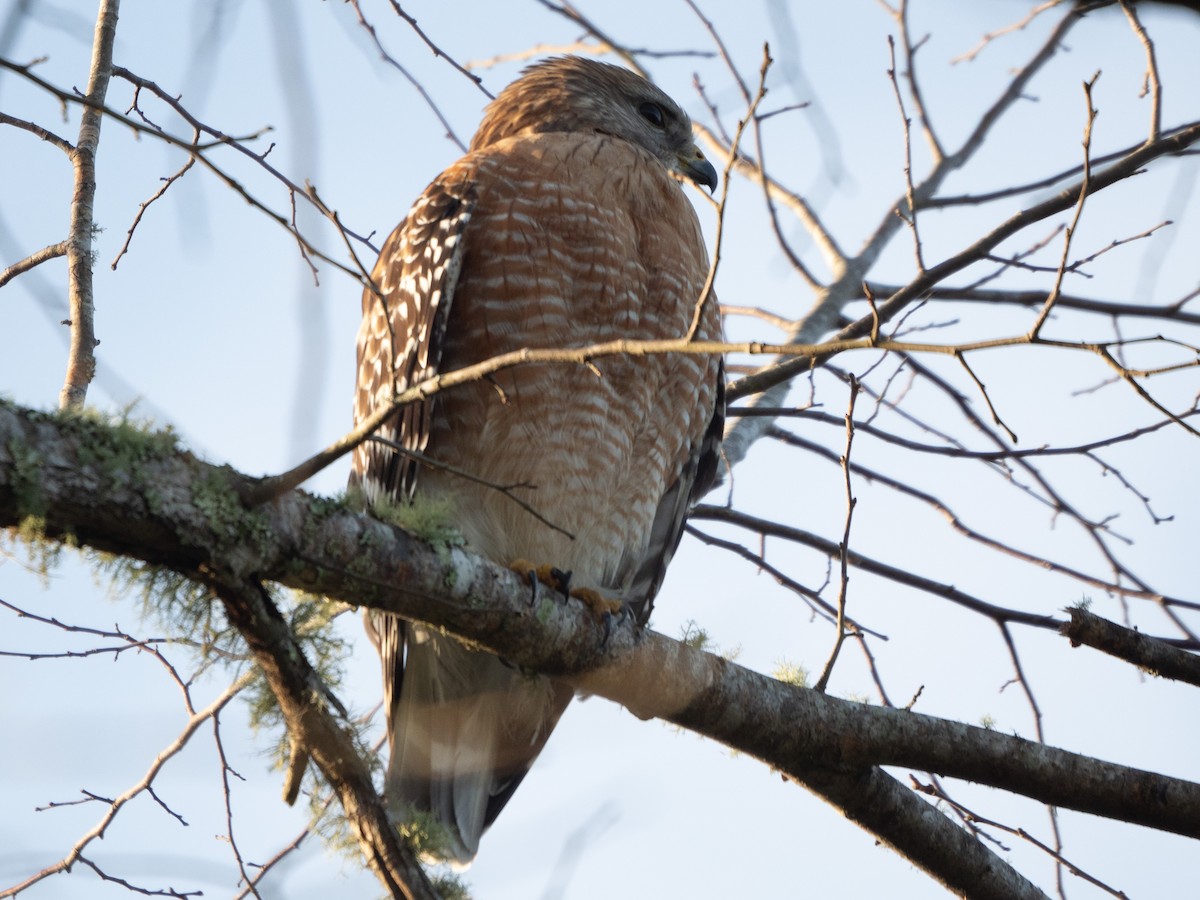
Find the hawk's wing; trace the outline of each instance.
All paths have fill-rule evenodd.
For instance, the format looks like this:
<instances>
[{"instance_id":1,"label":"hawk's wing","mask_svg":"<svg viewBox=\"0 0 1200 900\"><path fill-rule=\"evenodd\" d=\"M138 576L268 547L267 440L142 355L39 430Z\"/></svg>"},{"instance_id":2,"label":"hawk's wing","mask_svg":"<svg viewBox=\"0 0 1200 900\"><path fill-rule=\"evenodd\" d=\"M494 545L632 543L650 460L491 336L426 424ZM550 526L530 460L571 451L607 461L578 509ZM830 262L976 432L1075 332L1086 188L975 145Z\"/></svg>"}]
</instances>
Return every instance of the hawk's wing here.
<instances>
[{"instance_id":1,"label":"hawk's wing","mask_svg":"<svg viewBox=\"0 0 1200 900\"><path fill-rule=\"evenodd\" d=\"M640 624L646 624L669 564L680 542L690 508L706 494L715 482L725 421L725 391L724 364L722 360L717 369L715 403L712 417L699 442L692 446L675 481L670 486L657 506L646 553L638 563L628 595ZM716 305L716 296L710 296L706 302Z\"/></svg>"},{"instance_id":2,"label":"hawk's wing","mask_svg":"<svg viewBox=\"0 0 1200 900\"><path fill-rule=\"evenodd\" d=\"M363 420L402 391L437 373L446 325L466 246L463 235L475 206L475 192L470 180L441 177L426 189L402 224L395 229L385 243L363 296L363 318L357 345L358 376L354 410L355 423ZM380 497L396 500L413 494L417 463L382 443L367 440L354 451L352 482L360 485L371 502ZM375 434L410 451L423 452L428 441L434 397L408 404L388 419Z\"/></svg>"},{"instance_id":3,"label":"hawk's wing","mask_svg":"<svg viewBox=\"0 0 1200 900\"><path fill-rule=\"evenodd\" d=\"M448 179L445 174L430 185L384 244L363 297L363 318L357 341L358 376L353 415L356 424L391 402L396 394L438 372L446 324L464 255L464 233L475 205L475 191L470 180ZM412 496L418 463L387 445L369 439L353 451L351 484L360 486L370 503L381 498L394 501ZM365 618L369 636L380 652L384 676L384 708L389 711L401 693L409 628L401 618L368 612ZM374 434L409 450L420 452L426 448L436 396L408 404L394 413Z\"/></svg>"}]
</instances>

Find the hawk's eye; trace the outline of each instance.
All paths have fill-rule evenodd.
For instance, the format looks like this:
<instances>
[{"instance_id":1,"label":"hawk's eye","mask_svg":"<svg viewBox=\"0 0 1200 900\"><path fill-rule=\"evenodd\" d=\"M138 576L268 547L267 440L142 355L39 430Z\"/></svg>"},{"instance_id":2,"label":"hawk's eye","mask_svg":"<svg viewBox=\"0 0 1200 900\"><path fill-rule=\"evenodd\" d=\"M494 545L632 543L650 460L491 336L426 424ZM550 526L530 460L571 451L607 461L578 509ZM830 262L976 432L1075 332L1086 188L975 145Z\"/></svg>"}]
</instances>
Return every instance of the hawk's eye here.
<instances>
[{"instance_id":1,"label":"hawk's eye","mask_svg":"<svg viewBox=\"0 0 1200 900\"><path fill-rule=\"evenodd\" d=\"M663 108L657 103L650 101L645 101L638 106L638 111L645 120L655 127L660 129L664 127L666 117Z\"/></svg>"}]
</instances>

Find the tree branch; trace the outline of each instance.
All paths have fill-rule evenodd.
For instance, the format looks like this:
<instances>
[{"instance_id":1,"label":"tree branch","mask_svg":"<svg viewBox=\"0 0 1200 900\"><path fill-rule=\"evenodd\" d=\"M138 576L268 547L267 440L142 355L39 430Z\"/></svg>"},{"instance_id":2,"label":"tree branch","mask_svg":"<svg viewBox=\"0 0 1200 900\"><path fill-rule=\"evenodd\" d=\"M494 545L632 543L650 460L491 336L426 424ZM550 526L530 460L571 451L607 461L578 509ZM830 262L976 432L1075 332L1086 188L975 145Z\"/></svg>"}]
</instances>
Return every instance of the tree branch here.
<instances>
[{"instance_id":1,"label":"tree branch","mask_svg":"<svg viewBox=\"0 0 1200 900\"><path fill-rule=\"evenodd\" d=\"M1200 657L1159 640L1109 621L1078 607L1069 608L1070 620L1060 627L1060 632L1070 640L1072 646L1086 645L1136 665L1151 674L1200 686Z\"/></svg>"},{"instance_id":2,"label":"tree branch","mask_svg":"<svg viewBox=\"0 0 1200 900\"><path fill-rule=\"evenodd\" d=\"M67 241L62 241L47 246L38 251L0 271L0 287L2 287L14 278L49 260L67 255L69 250Z\"/></svg>"},{"instance_id":3,"label":"tree branch","mask_svg":"<svg viewBox=\"0 0 1200 900\"><path fill-rule=\"evenodd\" d=\"M67 248L69 277L68 294L70 313L71 339L65 383L60 394L60 405L65 408L82 407L89 386L95 375L95 339L92 275L93 206L96 188L95 162L103 118L102 109L112 71L112 55L116 34L119 0L102 0L96 22L91 68L77 142L71 153L75 174Z\"/></svg>"},{"instance_id":4,"label":"tree branch","mask_svg":"<svg viewBox=\"0 0 1200 900\"><path fill-rule=\"evenodd\" d=\"M353 742L314 698L315 676L259 583L262 578L427 622L502 655L518 667L549 674L626 706L639 717L659 717L753 755L825 797L948 885L966 885L957 864L973 838L957 844L957 828L930 830L929 813L900 796L875 766L904 766L999 787L1048 803L1200 838L1200 785L1089 758L988 730L896 709L869 707L777 681L625 621L607 631L583 606L545 594L530 601L528 586L514 573L454 546L435 548L343 505L293 491L251 511L239 505L238 486L252 480L179 451L171 437L110 426L74 414L48 415L0 402L0 525L17 526L33 514L49 539L61 536L172 568L212 587L247 640L281 702L288 725L333 782L377 871L391 873L402 856L360 761L352 758ZM116 468L105 464L117 452L136 463ZM985 857L990 867L1005 867L996 857Z\"/></svg>"}]
</instances>

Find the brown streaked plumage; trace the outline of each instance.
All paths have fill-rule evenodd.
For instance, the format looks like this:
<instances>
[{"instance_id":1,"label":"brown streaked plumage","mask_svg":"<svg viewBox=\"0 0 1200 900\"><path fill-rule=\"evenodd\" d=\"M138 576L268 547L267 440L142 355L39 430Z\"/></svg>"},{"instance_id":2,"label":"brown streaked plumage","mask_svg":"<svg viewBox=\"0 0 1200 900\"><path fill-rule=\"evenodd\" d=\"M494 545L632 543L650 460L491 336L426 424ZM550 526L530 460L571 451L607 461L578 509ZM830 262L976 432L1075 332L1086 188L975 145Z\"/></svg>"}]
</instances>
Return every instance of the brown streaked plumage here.
<instances>
[{"instance_id":1,"label":"brown streaked plumage","mask_svg":"<svg viewBox=\"0 0 1200 900\"><path fill-rule=\"evenodd\" d=\"M615 339L666 339L686 335L707 275L708 261L696 215L672 173L712 186L717 175L692 142L689 119L669 97L632 72L586 59L567 57L533 65L491 103L466 155L432 182L385 244L372 277L380 293L364 292L355 418L360 421L410 383L524 347L574 347ZM379 443L363 444L354 455L352 482L362 485L368 499L419 497L444 500L470 548L504 565L521 557L571 572L573 584L626 600L643 624L681 534L687 508L712 482L723 418L722 365L717 356L674 354L597 359L594 369L578 365L524 365L406 406L378 433L445 466L419 464ZM385 787L389 807L403 819L415 810L431 812L447 829L446 857L465 862L475 855L479 839L529 769L573 693L563 684L517 672L494 657L387 614L369 614L367 623L381 653L391 754ZM492 485L522 485L519 495L558 528L549 527L496 489L453 473L462 470ZM720 339L715 297L707 298L696 338Z\"/></svg>"}]
</instances>

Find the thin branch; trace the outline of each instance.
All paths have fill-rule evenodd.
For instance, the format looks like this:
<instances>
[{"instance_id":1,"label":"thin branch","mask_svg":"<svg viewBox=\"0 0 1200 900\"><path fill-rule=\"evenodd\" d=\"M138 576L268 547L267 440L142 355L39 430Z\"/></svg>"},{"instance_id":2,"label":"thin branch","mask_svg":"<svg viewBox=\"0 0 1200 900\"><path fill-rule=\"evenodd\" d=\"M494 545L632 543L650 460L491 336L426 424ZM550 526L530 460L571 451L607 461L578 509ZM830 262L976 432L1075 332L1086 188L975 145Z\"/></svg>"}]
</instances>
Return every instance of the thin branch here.
<instances>
[{"instance_id":1,"label":"thin branch","mask_svg":"<svg viewBox=\"0 0 1200 900\"><path fill-rule=\"evenodd\" d=\"M852 373L849 382L849 398L847 411L845 415L845 450L840 459L846 500L846 511L844 529L838 552L839 575L839 586L835 627L835 642L819 678L813 688L819 692L825 691L846 636L846 610L849 576L849 545L853 514L857 501L853 493L850 459L855 427L854 413L859 387L858 381Z\"/></svg>"},{"instance_id":2,"label":"thin branch","mask_svg":"<svg viewBox=\"0 0 1200 900\"><path fill-rule=\"evenodd\" d=\"M1182 309L1183 303L1200 295L1199 289L1191 295L1171 304L1146 305L1138 302L1125 303L1102 300L1075 294L1060 294L1056 302L1056 307L1095 314L1109 318L1158 318L1190 325L1200 325L1200 314ZM967 287L940 286L931 288L923 294L928 300L959 301L993 304L1010 304L1024 306L1038 306L1046 301L1046 291L980 289ZM900 290L899 286L870 282L868 286L874 295L890 296Z\"/></svg>"},{"instance_id":3,"label":"thin branch","mask_svg":"<svg viewBox=\"0 0 1200 900\"><path fill-rule=\"evenodd\" d=\"M103 117L101 112L112 73L112 55L116 34L119 0L101 0L95 27L90 74L77 142L71 154L74 171L74 189L67 243L68 273L68 297L71 337L65 381L60 394L60 405L64 408L82 408L88 388L95 375L96 362L94 352L96 346L92 270L93 261L92 248L94 225L93 207L96 189L96 160Z\"/></svg>"},{"instance_id":4,"label":"thin branch","mask_svg":"<svg viewBox=\"0 0 1200 900\"><path fill-rule=\"evenodd\" d=\"M359 0L347 0L354 10L360 25L368 34L374 44L381 59L400 73L418 93L443 126L446 135L462 152L466 152L467 146L458 136L450 123L422 83L385 49L373 25L367 21L361 9ZM486 95L491 96L483 87L479 78L463 70L465 75L474 82ZM405 19L409 19L397 4L393 2L394 10ZM415 28L415 20L410 20L410 24ZM423 38L425 34L416 29Z\"/></svg>"},{"instance_id":5,"label":"thin branch","mask_svg":"<svg viewBox=\"0 0 1200 900\"><path fill-rule=\"evenodd\" d=\"M1048 846L1023 828L1015 828L979 814L952 799L937 784L923 785L915 778L911 778L914 789L931 795L948 804L974 830L980 825L998 829L1023 839L1054 859L1058 867L1064 867L1072 874L1100 888L1115 897L1128 899L1126 894L1113 888L1069 861L1061 852L1061 846L1057 850Z\"/></svg>"},{"instance_id":6,"label":"thin branch","mask_svg":"<svg viewBox=\"0 0 1200 900\"><path fill-rule=\"evenodd\" d=\"M902 0L896 15L905 54L906 67L905 76L910 88L910 92L918 117L935 165L939 165L945 157L945 152L933 126L925 103L916 72L915 63L916 54L928 39L928 34L915 43L911 39L908 17L908 0Z\"/></svg>"},{"instance_id":7,"label":"thin branch","mask_svg":"<svg viewBox=\"0 0 1200 900\"><path fill-rule=\"evenodd\" d=\"M1092 90L1100 75L1098 69L1091 78L1082 84L1086 103L1086 116L1082 142L1083 154L1083 172L1078 200L1072 218L1065 231L1061 259L1052 288L1035 321L1030 330L1030 336L1036 338L1047 320L1060 292L1069 257L1072 240L1080 222L1085 202L1089 194L1091 175L1091 162L1090 157L1092 132L1097 112L1092 101Z\"/></svg>"},{"instance_id":8,"label":"thin branch","mask_svg":"<svg viewBox=\"0 0 1200 900\"><path fill-rule=\"evenodd\" d=\"M260 900L262 899L253 883L235 836L233 821L233 804L229 776L233 771L226 756L220 729L219 711L212 716L213 739L217 752L220 768L225 815L226 837L242 880L248 886L251 893Z\"/></svg>"},{"instance_id":9,"label":"thin branch","mask_svg":"<svg viewBox=\"0 0 1200 900\"><path fill-rule=\"evenodd\" d=\"M1062 4L1065 0L1047 0L1035 7L1017 22L988 33L983 36L975 47L951 60L954 64L973 61L979 53L991 43L1001 37L1022 30L1041 14Z\"/></svg>"},{"instance_id":10,"label":"thin branch","mask_svg":"<svg viewBox=\"0 0 1200 900\"><path fill-rule=\"evenodd\" d=\"M419 452L407 448L397 442L378 435L371 435L369 440L387 447L396 453L430 468L446 472L455 476L495 491L508 499L546 526L571 540L575 540L575 535L548 519L531 504L516 496L513 491L517 489L536 490L537 485L525 484L501 484L489 481L461 468L439 461Z\"/></svg>"},{"instance_id":11,"label":"thin branch","mask_svg":"<svg viewBox=\"0 0 1200 900\"><path fill-rule=\"evenodd\" d=\"M150 198L139 204L138 210L132 223L127 231L126 238L120 250L110 265L111 269L115 271L121 258L127 253L135 231L149 206L164 195L166 191L194 165L197 157L190 157L177 172L166 178L160 179L164 183Z\"/></svg>"},{"instance_id":12,"label":"thin branch","mask_svg":"<svg viewBox=\"0 0 1200 900\"><path fill-rule=\"evenodd\" d=\"M449 65L468 79L490 100L495 98L483 85L481 78L470 71L468 67L461 64L431 40L424 30L420 28L416 18L406 13L396 0L389 0L396 14L407 22L413 30L432 52L436 58L444 59Z\"/></svg>"},{"instance_id":13,"label":"thin branch","mask_svg":"<svg viewBox=\"0 0 1200 900\"><path fill-rule=\"evenodd\" d=\"M965 354L960 352L953 355L957 360L978 388L986 403L994 424L1003 429L1013 443L1018 443L1017 435L1004 422L1000 417L992 402L985 385L967 362Z\"/></svg>"},{"instance_id":14,"label":"thin branch","mask_svg":"<svg viewBox=\"0 0 1200 900\"><path fill-rule=\"evenodd\" d=\"M1150 128L1147 141L1156 141L1161 133L1162 111L1162 87L1159 74L1154 44L1141 22L1134 4L1125 0L1119 0L1119 4L1135 34L1144 48L1146 56L1146 86L1151 98Z\"/></svg>"},{"instance_id":15,"label":"thin branch","mask_svg":"<svg viewBox=\"0 0 1200 900\"><path fill-rule=\"evenodd\" d=\"M148 789L166 763L185 748L198 728L214 716L251 683L254 677L252 673L245 673L226 688L216 700L207 707L192 715L177 738L159 753L139 782L114 799L106 801L110 806L98 823L78 840L63 858L20 883L9 888L0 890L0 898L14 897L40 881L59 873L67 871L78 861L83 861L82 853L93 841L103 838L108 827L126 804Z\"/></svg>"},{"instance_id":16,"label":"thin branch","mask_svg":"<svg viewBox=\"0 0 1200 900\"><path fill-rule=\"evenodd\" d=\"M0 124L6 124L30 132L45 141L57 147L70 157L74 152L75 148L70 142L38 124L0 112Z\"/></svg>"},{"instance_id":17,"label":"thin branch","mask_svg":"<svg viewBox=\"0 0 1200 900\"><path fill-rule=\"evenodd\" d=\"M888 38L889 64L887 73L900 114L901 120L904 151L904 164L903 169L905 184L906 209L897 207L896 213L904 219L912 233L917 270L922 272L925 268L917 217L917 207L913 184L912 163L911 119L907 113L896 70L895 49L895 39L889 33ZM905 15L906 3L901 2L901 16Z\"/></svg>"},{"instance_id":18,"label":"thin branch","mask_svg":"<svg viewBox=\"0 0 1200 900\"><path fill-rule=\"evenodd\" d=\"M69 250L66 240L47 246L25 258L0 271L0 287L2 287L14 278L49 260L67 255Z\"/></svg>"},{"instance_id":19,"label":"thin branch","mask_svg":"<svg viewBox=\"0 0 1200 900\"><path fill-rule=\"evenodd\" d=\"M706 305L712 302L712 293L724 243L725 214L729 195L729 177L733 159L737 153L746 125L754 120L758 106L766 94L766 77L773 61L770 55L769 45L764 43L758 90L749 103L745 118L739 122L731 144L730 156L725 167L720 200L718 204L716 231L714 236L710 262L704 283L694 307L692 319L686 335L689 342L695 337L701 325Z\"/></svg>"}]
</instances>

